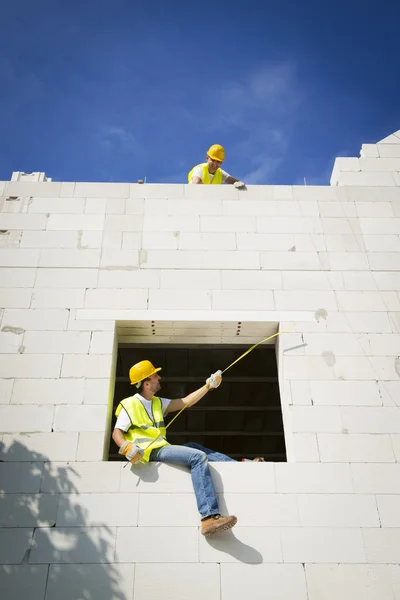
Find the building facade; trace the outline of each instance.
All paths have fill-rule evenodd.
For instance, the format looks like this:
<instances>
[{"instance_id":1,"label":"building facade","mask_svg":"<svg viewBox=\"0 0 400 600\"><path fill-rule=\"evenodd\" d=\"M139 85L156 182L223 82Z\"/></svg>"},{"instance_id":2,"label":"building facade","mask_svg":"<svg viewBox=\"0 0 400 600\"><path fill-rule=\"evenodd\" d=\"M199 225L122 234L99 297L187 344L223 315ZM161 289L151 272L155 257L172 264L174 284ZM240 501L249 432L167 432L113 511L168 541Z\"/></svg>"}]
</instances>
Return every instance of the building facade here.
<instances>
[{"instance_id":1,"label":"building facade","mask_svg":"<svg viewBox=\"0 0 400 600\"><path fill-rule=\"evenodd\" d=\"M5 600L156 600L238 600L249 594L253 600L400 600L400 134L400 130L376 144L363 145L360 158L337 158L329 186L250 186L243 192L232 187L155 184L53 182L41 174L14 173L12 181L0 183L0 561L0 589ZM239 518L233 531L211 539L202 538L190 476L184 469L156 464L134 467L108 459L119 347L150 349L203 344L246 349L257 341L284 329L272 341L277 364L286 461L214 463L211 469L223 508Z\"/></svg>"}]
</instances>

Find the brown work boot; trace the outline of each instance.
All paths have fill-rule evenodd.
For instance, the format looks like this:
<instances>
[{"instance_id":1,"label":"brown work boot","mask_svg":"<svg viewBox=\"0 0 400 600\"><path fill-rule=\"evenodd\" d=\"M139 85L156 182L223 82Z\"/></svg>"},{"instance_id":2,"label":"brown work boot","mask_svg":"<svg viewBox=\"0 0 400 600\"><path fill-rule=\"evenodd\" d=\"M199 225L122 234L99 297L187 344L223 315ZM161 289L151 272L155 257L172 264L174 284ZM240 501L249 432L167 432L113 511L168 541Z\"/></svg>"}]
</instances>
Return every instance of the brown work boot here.
<instances>
[{"instance_id":1,"label":"brown work boot","mask_svg":"<svg viewBox=\"0 0 400 600\"><path fill-rule=\"evenodd\" d=\"M257 457L253 459L253 462L265 462L264 458L262 457Z\"/></svg>"},{"instance_id":2,"label":"brown work boot","mask_svg":"<svg viewBox=\"0 0 400 600\"><path fill-rule=\"evenodd\" d=\"M225 531L230 529L235 526L237 522L237 518L234 516L228 516L224 517L220 515L214 515L202 520L201 526L201 533L205 536L211 536L217 533Z\"/></svg>"}]
</instances>

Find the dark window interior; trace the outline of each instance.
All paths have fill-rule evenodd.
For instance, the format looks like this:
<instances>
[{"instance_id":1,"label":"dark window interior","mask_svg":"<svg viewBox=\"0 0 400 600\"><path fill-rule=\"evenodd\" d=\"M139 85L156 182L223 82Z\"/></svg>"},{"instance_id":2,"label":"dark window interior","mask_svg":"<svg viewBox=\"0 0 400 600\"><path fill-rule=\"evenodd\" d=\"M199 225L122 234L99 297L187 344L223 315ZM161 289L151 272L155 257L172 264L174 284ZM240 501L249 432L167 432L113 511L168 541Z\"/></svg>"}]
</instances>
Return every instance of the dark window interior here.
<instances>
[{"instance_id":1,"label":"dark window interior","mask_svg":"<svg viewBox=\"0 0 400 600\"><path fill-rule=\"evenodd\" d=\"M182 444L191 441L224 453L238 460L262 456L269 461L286 461L286 455L275 350L274 346L262 346L257 348L230 369L223 377L223 382L220 388L209 393L196 405L185 410L168 429L167 438L171 444ZM244 352L246 347L242 345L156 345L140 345L134 347L122 344L118 350L117 367L112 429L115 423L115 409L120 400L134 394L136 390L129 382L129 370L132 365L146 358L158 367L162 367L160 374L162 378L160 396L173 399L182 397L202 386L209 375L219 369L223 370ZM127 460L118 455L118 449L111 439L109 460ZM167 425L176 413L166 417Z\"/></svg>"}]
</instances>

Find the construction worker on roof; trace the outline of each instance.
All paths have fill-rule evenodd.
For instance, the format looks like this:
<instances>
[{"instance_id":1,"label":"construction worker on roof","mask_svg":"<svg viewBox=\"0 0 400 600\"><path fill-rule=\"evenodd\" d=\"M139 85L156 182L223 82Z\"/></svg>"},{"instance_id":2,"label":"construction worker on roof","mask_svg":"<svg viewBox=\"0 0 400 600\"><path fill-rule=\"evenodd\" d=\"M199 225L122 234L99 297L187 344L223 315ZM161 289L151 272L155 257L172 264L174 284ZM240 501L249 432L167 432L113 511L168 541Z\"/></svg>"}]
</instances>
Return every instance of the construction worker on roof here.
<instances>
[{"instance_id":1,"label":"construction worker on roof","mask_svg":"<svg viewBox=\"0 0 400 600\"><path fill-rule=\"evenodd\" d=\"M209 149L206 155L206 163L202 163L194 167L188 174L188 184L220 184L224 183L231 184L238 188L244 188L245 184L230 175L225 171L221 169L221 165L225 158L225 151L222 145L217 144L213 144Z\"/></svg>"},{"instance_id":2,"label":"construction worker on roof","mask_svg":"<svg viewBox=\"0 0 400 600\"><path fill-rule=\"evenodd\" d=\"M237 461L225 455L191 442L184 445L170 445L166 439L166 428L163 420L167 414L182 410L186 405L198 403L209 391L218 387L222 380L222 374L219 370L206 380L206 385L183 398L172 400L154 395L161 389L161 378L158 373L161 369L155 367L149 360L144 360L132 366L129 372L131 384L138 390L134 395L121 401L116 410L117 419L112 437L119 448L119 453L132 463L160 462L190 466L193 486L201 519L201 533L206 536L230 529L237 523L236 516L221 516L216 495L209 468L208 462ZM258 462L264 459L253 459Z\"/></svg>"}]
</instances>

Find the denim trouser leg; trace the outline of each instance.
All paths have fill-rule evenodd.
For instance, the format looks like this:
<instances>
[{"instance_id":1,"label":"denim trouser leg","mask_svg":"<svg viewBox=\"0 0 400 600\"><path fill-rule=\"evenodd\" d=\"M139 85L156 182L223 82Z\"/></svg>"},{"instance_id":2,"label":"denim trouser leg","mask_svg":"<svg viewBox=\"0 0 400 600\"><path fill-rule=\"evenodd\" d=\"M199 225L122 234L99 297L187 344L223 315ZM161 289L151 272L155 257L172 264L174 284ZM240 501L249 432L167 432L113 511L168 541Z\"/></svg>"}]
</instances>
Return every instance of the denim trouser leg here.
<instances>
[{"instance_id":1,"label":"denim trouser leg","mask_svg":"<svg viewBox=\"0 0 400 600\"><path fill-rule=\"evenodd\" d=\"M203 451L207 456L209 462L237 462L236 460L231 458L226 455L207 448L199 444L193 442L185 443L185 446L197 449Z\"/></svg>"},{"instance_id":2,"label":"denim trouser leg","mask_svg":"<svg viewBox=\"0 0 400 600\"><path fill-rule=\"evenodd\" d=\"M187 445L183 446L177 445L167 445L153 451L149 460L153 461L190 466L192 481L197 503L198 509L202 518L220 513L217 499L208 464L209 458L204 448L204 451L200 445ZM223 455L219 455L223 458L219 460L231 460ZM218 460L215 458L210 458L210 460Z\"/></svg>"}]
</instances>

